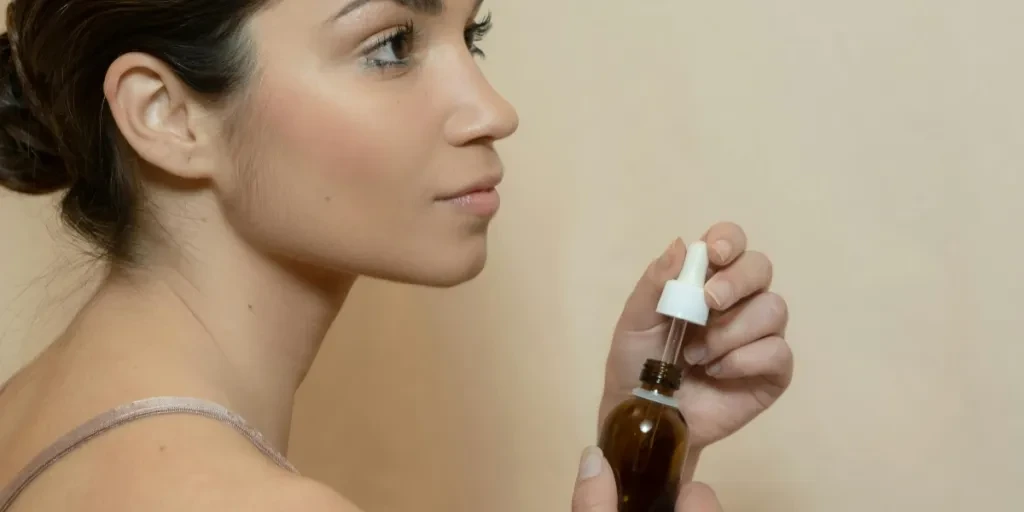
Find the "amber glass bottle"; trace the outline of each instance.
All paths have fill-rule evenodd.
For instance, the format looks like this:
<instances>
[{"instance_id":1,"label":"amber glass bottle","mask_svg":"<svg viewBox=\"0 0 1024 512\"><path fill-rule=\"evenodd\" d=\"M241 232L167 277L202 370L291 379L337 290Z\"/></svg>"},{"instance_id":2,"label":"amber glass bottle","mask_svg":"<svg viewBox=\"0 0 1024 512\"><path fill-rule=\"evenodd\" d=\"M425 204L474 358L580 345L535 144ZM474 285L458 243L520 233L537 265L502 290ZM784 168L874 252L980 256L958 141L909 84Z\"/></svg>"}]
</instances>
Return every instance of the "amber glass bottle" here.
<instances>
[{"instance_id":1,"label":"amber glass bottle","mask_svg":"<svg viewBox=\"0 0 1024 512\"><path fill-rule=\"evenodd\" d=\"M609 415L601 431L599 445L613 470L618 488L619 512L672 512L675 506L681 474L688 448L689 430L672 396L681 384L682 370L676 365L653 359L648 359L640 375L641 386L634 390L633 397L616 407Z\"/></svg>"},{"instance_id":2,"label":"amber glass bottle","mask_svg":"<svg viewBox=\"0 0 1024 512\"><path fill-rule=\"evenodd\" d=\"M640 386L634 389L632 397L616 407L605 420L598 443L613 470L618 489L618 512L672 512L675 507L682 470L689 447L689 430L673 395L681 387L684 369L676 363L682 347L691 343L701 331L690 326L706 326L710 311L705 299L704 285L709 265L707 247L704 242L695 242L689 246L678 278L666 282L656 310L670 320L666 341L661 359L647 359L640 375Z\"/></svg>"}]
</instances>

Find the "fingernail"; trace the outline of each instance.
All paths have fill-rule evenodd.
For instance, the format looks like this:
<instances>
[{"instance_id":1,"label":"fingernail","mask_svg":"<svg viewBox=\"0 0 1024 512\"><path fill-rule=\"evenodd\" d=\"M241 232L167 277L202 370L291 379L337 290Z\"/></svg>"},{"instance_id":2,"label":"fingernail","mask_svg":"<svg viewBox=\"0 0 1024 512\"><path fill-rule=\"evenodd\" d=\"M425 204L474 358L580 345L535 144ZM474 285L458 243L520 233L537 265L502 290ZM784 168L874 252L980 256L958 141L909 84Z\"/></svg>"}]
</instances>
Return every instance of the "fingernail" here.
<instances>
[{"instance_id":1,"label":"fingernail","mask_svg":"<svg viewBox=\"0 0 1024 512\"><path fill-rule=\"evenodd\" d=\"M717 307L722 308L732 300L732 287L730 282L724 279L711 279L713 280L706 285L705 290Z\"/></svg>"},{"instance_id":2,"label":"fingernail","mask_svg":"<svg viewBox=\"0 0 1024 512\"><path fill-rule=\"evenodd\" d=\"M716 363L706 368L705 373L710 376L715 376L721 373L722 368L720 363Z\"/></svg>"},{"instance_id":3,"label":"fingernail","mask_svg":"<svg viewBox=\"0 0 1024 512\"><path fill-rule=\"evenodd\" d=\"M578 477L579 480L586 480L597 476L601 473L603 465L603 452L597 447L591 446L585 450L581 459Z\"/></svg>"},{"instance_id":4,"label":"fingernail","mask_svg":"<svg viewBox=\"0 0 1024 512\"><path fill-rule=\"evenodd\" d=\"M722 262L727 261L731 253L732 248L730 243L725 240L719 240L713 244L713 249Z\"/></svg>"},{"instance_id":5,"label":"fingernail","mask_svg":"<svg viewBox=\"0 0 1024 512\"><path fill-rule=\"evenodd\" d=\"M700 364L706 358L708 351L707 347L702 343L699 343L686 346L684 349L684 358L689 364L693 365Z\"/></svg>"}]
</instances>

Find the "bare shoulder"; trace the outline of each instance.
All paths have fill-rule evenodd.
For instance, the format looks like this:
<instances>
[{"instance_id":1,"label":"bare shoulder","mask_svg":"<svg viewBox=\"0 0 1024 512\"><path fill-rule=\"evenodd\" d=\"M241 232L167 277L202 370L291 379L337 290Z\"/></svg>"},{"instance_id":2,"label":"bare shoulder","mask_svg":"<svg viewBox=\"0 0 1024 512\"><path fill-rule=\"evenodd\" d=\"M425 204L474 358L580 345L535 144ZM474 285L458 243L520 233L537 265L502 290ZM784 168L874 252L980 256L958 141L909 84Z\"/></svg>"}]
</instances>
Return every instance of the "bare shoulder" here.
<instances>
[{"instance_id":1,"label":"bare shoulder","mask_svg":"<svg viewBox=\"0 0 1024 512\"><path fill-rule=\"evenodd\" d=\"M84 512L114 512L144 510L151 512L177 511L216 512L248 511L257 512L361 512L358 508L327 485L280 468L230 427L207 419L187 416L148 419L122 426L87 443L51 467L29 486L15 502L10 512L73 510Z\"/></svg>"},{"instance_id":2,"label":"bare shoulder","mask_svg":"<svg viewBox=\"0 0 1024 512\"><path fill-rule=\"evenodd\" d=\"M125 511L143 510L165 512L187 510L194 512L364 512L328 485L306 477L282 472L267 472L261 475L252 475L242 482L234 477L212 478L206 480L199 485L193 484L188 491L183 493L172 487L152 491L146 499L122 502ZM97 508L95 512L109 512L109 508ZM136 508L140 502L146 503L146 507Z\"/></svg>"},{"instance_id":3,"label":"bare shoulder","mask_svg":"<svg viewBox=\"0 0 1024 512\"><path fill-rule=\"evenodd\" d=\"M318 512L363 512L358 507L325 484L312 479L293 475L276 481L268 482L264 485L253 489L257 499L226 508L209 509L209 512L228 510L264 512L295 512L299 511Z\"/></svg>"}]
</instances>

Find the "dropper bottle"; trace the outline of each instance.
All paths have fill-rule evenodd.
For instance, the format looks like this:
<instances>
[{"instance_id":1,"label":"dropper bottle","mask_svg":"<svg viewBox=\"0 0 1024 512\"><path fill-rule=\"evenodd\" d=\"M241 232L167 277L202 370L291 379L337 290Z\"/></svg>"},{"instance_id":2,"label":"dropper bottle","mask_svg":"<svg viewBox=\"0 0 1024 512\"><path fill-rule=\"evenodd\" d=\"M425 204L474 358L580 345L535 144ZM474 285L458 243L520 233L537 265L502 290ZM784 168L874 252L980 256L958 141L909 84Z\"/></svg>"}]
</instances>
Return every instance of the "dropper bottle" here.
<instances>
[{"instance_id":1,"label":"dropper bottle","mask_svg":"<svg viewBox=\"0 0 1024 512\"><path fill-rule=\"evenodd\" d=\"M633 390L632 397L616 407L609 415L601 430L599 445L613 470L618 490L618 512L672 512L675 508L682 470L689 447L689 430L674 397L681 385L687 369L679 360L680 351L700 329L690 328L691 324L705 326L710 315L703 291L709 265L707 247L704 242L695 242L688 247L686 258L678 278L667 282L657 305L657 312L671 319L661 359L648 359L639 373L640 385Z\"/></svg>"}]
</instances>

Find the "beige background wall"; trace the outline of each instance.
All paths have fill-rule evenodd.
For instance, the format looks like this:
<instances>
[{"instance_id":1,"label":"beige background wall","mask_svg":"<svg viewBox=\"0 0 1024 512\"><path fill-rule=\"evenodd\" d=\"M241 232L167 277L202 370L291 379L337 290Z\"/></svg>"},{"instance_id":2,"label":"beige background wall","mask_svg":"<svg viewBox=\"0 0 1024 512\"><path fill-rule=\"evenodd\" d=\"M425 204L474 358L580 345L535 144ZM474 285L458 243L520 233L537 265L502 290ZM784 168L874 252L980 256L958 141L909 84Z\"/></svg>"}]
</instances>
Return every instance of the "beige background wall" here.
<instances>
[{"instance_id":1,"label":"beige background wall","mask_svg":"<svg viewBox=\"0 0 1024 512\"><path fill-rule=\"evenodd\" d=\"M1024 307L1024 201L1024 3L1016 1L806 0L707 2L490 1L497 22L485 66L493 80L520 107L522 131L503 148L509 171L490 267L478 281L456 290L434 291L370 282L361 283L300 394L291 454L304 471L331 483L371 511L567 511L578 451L592 440L606 344L622 300L647 262L676 234L692 239L716 219L736 219L777 263L777 288L789 298L798 371L793 388L771 412L707 453L698 476L718 487L728 511L1020 511L1019 487L1024 478L1024 384L1015 371L1024 360L1021 312ZM68 261L45 201L1 195L0 207L0 378L45 345L76 302Z\"/></svg>"}]
</instances>

